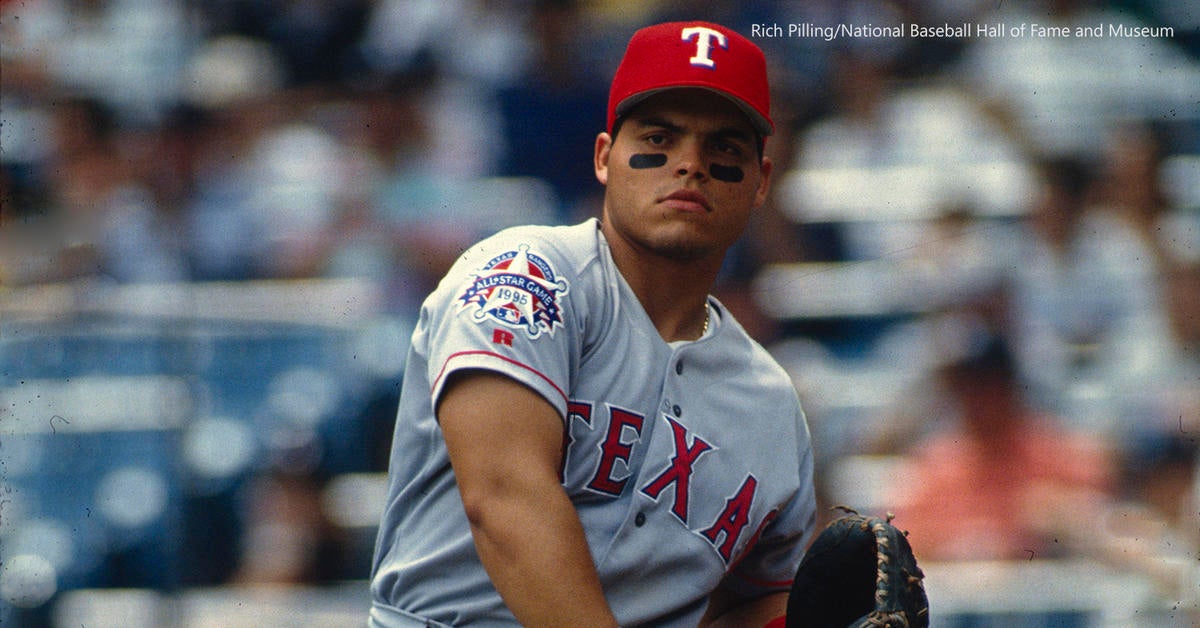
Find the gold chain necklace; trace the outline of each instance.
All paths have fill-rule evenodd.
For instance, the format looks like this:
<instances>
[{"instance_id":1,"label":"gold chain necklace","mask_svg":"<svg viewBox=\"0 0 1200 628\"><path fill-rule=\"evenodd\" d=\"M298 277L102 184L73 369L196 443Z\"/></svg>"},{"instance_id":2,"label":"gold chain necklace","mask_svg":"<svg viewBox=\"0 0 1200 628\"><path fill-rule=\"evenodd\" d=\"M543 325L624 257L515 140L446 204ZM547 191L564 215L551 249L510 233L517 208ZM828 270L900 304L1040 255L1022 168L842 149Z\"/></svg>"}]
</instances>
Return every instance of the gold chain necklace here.
<instances>
[{"instance_id":1,"label":"gold chain necklace","mask_svg":"<svg viewBox=\"0 0 1200 628\"><path fill-rule=\"evenodd\" d=\"M706 303L704 307L705 311L705 315L703 327L701 337L707 335L709 329L710 313L710 308Z\"/></svg>"}]
</instances>

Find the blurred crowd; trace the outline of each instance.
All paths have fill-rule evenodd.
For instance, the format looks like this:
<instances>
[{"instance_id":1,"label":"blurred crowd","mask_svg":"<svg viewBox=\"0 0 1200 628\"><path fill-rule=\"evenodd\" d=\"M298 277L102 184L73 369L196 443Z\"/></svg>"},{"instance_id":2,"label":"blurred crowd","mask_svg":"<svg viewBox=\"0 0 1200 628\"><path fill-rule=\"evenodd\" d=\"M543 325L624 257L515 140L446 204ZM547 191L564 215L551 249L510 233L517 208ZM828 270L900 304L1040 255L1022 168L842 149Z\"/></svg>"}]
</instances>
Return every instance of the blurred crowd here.
<instances>
[{"instance_id":1,"label":"blurred crowd","mask_svg":"<svg viewBox=\"0 0 1200 628\"><path fill-rule=\"evenodd\" d=\"M1170 26L1171 37L760 38L771 66L777 132L766 148L777 165L773 195L729 260L717 294L793 374L813 428L823 502L896 511L920 558L931 560L1031 559L1085 555L1150 574L1168 599L1197 595L1200 528L1200 14L1164 0L1109 0L785 2L562 0L19 0L0 3L0 141L0 294L43 284L84 281L110 284L356 278L381 285L389 311L410 314L464 246L501 228L520 223L570 223L597 214L602 191L589 166L594 137L603 127L608 81L632 30L653 21L700 16L750 33L751 24L1002 24ZM292 553L268 548L236 576L252 581L318 579L312 488L294 477L263 477L248 494L260 518L296 525ZM872 298L902 305L863 313L763 307L766 269L807 268L792 285L798 303L831 266L910 270L923 296L916 306L901 296L914 285L872 284Z\"/></svg>"}]
</instances>

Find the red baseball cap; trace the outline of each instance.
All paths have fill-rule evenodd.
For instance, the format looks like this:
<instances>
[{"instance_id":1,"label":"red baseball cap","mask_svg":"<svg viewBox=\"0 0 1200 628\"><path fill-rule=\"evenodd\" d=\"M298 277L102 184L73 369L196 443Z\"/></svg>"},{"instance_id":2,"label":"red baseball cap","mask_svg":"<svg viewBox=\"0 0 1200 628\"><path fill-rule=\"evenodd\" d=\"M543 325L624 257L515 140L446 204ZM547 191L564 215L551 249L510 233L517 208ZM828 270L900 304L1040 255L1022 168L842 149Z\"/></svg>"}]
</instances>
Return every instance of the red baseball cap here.
<instances>
[{"instance_id":1,"label":"red baseball cap","mask_svg":"<svg viewBox=\"0 0 1200 628\"><path fill-rule=\"evenodd\" d=\"M702 21L665 23L639 29L632 37L614 77L610 90L606 128L611 134L616 120L646 98L663 90L684 87L696 87L708 89L727 97L743 110L758 133L765 137L773 133L774 127L770 117L769 92L765 56L759 47L743 36L723 26Z\"/></svg>"}]
</instances>

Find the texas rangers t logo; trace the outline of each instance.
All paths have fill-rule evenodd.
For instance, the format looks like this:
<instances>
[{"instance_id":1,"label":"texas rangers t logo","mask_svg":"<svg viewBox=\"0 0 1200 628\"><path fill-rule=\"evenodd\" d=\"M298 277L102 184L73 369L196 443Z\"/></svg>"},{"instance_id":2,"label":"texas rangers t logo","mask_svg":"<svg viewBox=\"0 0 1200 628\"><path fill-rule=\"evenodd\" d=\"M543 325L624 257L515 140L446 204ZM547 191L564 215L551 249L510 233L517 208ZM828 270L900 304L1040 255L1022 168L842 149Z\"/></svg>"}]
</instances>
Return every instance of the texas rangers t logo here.
<instances>
[{"instance_id":1,"label":"texas rangers t logo","mask_svg":"<svg viewBox=\"0 0 1200 628\"><path fill-rule=\"evenodd\" d=\"M711 68L715 68L715 62L710 58L711 47L714 42L721 48L727 48L728 44L726 36L717 30L701 26L682 28L681 35L682 41L696 40L696 53L688 61L693 65Z\"/></svg>"},{"instance_id":2,"label":"texas rangers t logo","mask_svg":"<svg viewBox=\"0 0 1200 628\"><path fill-rule=\"evenodd\" d=\"M523 329L530 339L535 339L543 333L553 334L557 326L564 324L559 299L568 292L568 284L565 279L558 278L549 263L541 257L529 252L528 245L521 245L518 250L506 252L488 261L480 272L472 275L472 280L459 299L464 308L474 307L473 319L479 323L492 319L507 326Z\"/></svg>"}]
</instances>

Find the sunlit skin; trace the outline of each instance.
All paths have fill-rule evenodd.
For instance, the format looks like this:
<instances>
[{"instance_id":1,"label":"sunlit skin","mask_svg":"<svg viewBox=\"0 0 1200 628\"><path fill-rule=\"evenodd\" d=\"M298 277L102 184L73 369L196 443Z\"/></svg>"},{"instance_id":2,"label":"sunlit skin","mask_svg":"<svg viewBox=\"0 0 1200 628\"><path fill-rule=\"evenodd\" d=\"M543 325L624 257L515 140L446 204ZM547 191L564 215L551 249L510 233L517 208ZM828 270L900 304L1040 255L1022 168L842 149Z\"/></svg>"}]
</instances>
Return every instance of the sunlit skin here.
<instances>
[{"instance_id":1,"label":"sunlit skin","mask_svg":"<svg viewBox=\"0 0 1200 628\"><path fill-rule=\"evenodd\" d=\"M728 99L703 89L675 89L653 96L632 109L614 136L601 132L596 141L594 161L597 179L607 187L601 226L617 266L666 340L698 337L704 322L704 301L719 272L727 249L740 238L753 211L767 198L772 167L770 160L760 158L758 137L744 113ZM635 156L666 155L662 166L647 166L663 160Z\"/></svg>"}]
</instances>

